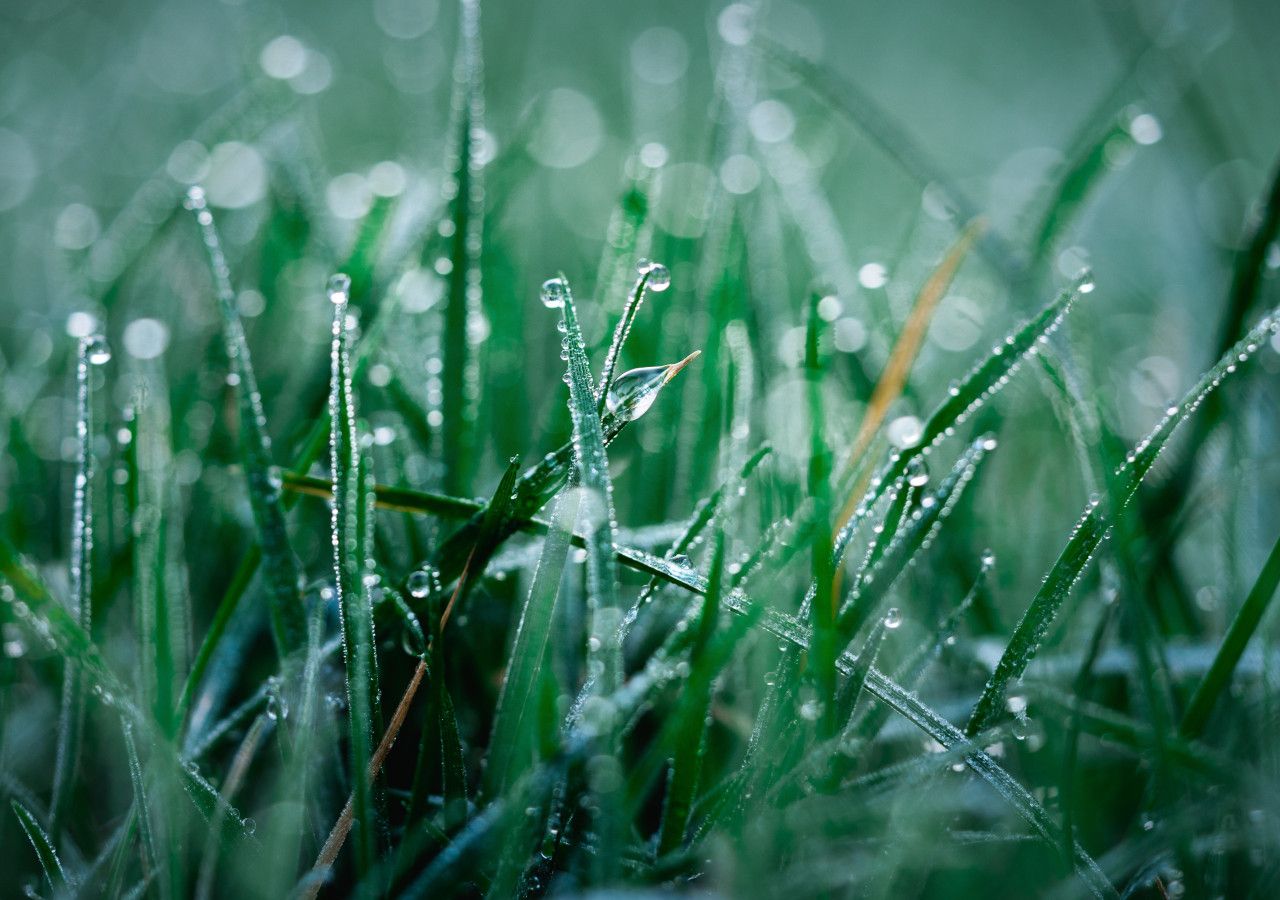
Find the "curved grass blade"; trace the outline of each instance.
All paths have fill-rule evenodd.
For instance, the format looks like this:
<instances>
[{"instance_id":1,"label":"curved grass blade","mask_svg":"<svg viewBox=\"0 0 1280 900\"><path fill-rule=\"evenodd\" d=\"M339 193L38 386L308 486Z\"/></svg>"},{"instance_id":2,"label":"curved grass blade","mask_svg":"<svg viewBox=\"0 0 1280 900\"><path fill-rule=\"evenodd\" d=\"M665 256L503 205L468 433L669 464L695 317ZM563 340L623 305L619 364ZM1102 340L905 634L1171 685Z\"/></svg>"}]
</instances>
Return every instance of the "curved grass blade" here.
<instances>
[{"instance_id":1,"label":"curved grass blade","mask_svg":"<svg viewBox=\"0 0 1280 900\"><path fill-rule=\"evenodd\" d=\"M60 893L68 887L68 880L62 864L48 835L27 808L15 799L11 801L11 807L18 819L39 860L42 870L55 892Z\"/></svg>"},{"instance_id":2,"label":"curved grass blade","mask_svg":"<svg viewBox=\"0 0 1280 900\"><path fill-rule=\"evenodd\" d=\"M92 634L93 479L95 466L91 445L93 432L92 422L91 367L106 361L110 354L103 339L97 336L82 339L77 346L77 408L76 431L77 461L73 500L70 573L72 608L80 628L87 634ZM65 666L50 817L52 834L59 834L79 765L84 719L84 674L76 661L69 659Z\"/></svg>"},{"instance_id":3,"label":"curved grass blade","mask_svg":"<svg viewBox=\"0 0 1280 900\"><path fill-rule=\"evenodd\" d=\"M1021 676L1032 659L1065 599L1110 529L1109 517L1098 500L1091 500L1063 550L1017 626L975 707L966 730L971 736L988 726L999 714L1009 682ZM1207 397L1270 337L1280 331L1280 321L1274 312L1263 319L1207 372L1177 405L1172 406L1147 436L1136 445L1116 472L1112 500L1117 511L1128 504L1175 430L1200 407Z\"/></svg>"},{"instance_id":4,"label":"curved grass blade","mask_svg":"<svg viewBox=\"0 0 1280 900\"><path fill-rule=\"evenodd\" d=\"M1203 733L1217 700L1230 684L1234 670L1272 601L1280 584L1280 540L1273 547L1258 577L1231 623L1210 667L1195 690L1183 716L1179 730L1184 737L1197 738Z\"/></svg>"},{"instance_id":5,"label":"curved grass blade","mask_svg":"<svg viewBox=\"0 0 1280 900\"><path fill-rule=\"evenodd\" d=\"M262 556L267 564L264 574L272 632L278 654L283 659L305 641L305 622L298 589L299 571L289 540L282 500L280 476L273 463L270 438L250 354L230 277L230 271L212 214L207 205L203 188L193 186L187 193L186 207L195 213L209 259L221 318L226 353L234 379L239 410L240 454L246 473L250 503L258 533Z\"/></svg>"}]
</instances>

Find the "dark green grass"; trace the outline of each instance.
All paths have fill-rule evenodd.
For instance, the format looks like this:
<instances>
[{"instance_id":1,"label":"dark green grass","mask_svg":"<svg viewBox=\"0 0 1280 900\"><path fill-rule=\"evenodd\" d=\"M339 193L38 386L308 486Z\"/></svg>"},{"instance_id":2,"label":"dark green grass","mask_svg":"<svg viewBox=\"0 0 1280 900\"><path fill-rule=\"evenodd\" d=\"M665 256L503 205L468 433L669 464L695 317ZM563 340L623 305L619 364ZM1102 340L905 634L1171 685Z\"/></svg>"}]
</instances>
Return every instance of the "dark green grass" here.
<instances>
[{"instance_id":1,"label":"dark green grass","mask_svg":"<svg viewBox=\"0 0 1280 900\"><path fill-rule=\"evenodd\" d=\"M39 370L4 369L7 385L73 399L65 465L40 456L22 411L5 404L9 472L0 541L0 767L2 891L41 897L577 896L612 888L752 897L1029 896L1269 896L1276 887L1276 651L1268 613L1280 579L1274 515L1275 265L1280 175L1259 196L1233 252L1212 326L1184 337L1209 364L1184 376L1162 415L1129 421L1098 339L1124 286L1061 270L1119 171L1145 164L1128 105L1143 88L1131 64L1077 128L1059 167L1021 213L1024 234L973 221L984 209L934 151L859 87L765 35L716 42L713 113L694 136L709 172L752 159L761 183L736 193L728 176L682 196L642 152L616 174L616 204L591 251L566 241L562 271L528 271L523 248L541 239L545 213L520 192L544 174L525 149L536 108L488 156L480 4L463 0L457 12L443 158L425 161L444 185L436 203L379 195L344 235L332 227L308 145L310 99L250 84L195 137L263 142L272 160L258 218L208 208L204 194L159 173L102 232L117 266L82 276L116 353L62 336ZM769 137L752 118L777 84L814 117L833 109L861 153L882 155L949 215L918 219L888 265L893 291L862 280L832 208L858 199L826 193L797 136ZM951 283L995 314L965 363L945 366L912 329ZM137 301L172 269L210 316L164 318L175 344L157 360L123 332ZM1262 505L1248 533L1200 527L1206 501ZM1179 122L1213 147L1222 137L1195 89ZM871 340L849 350L847 317L856 312ZM267 309L247 313L247 288L264 295Z\"/></svg>"}]
</instances>

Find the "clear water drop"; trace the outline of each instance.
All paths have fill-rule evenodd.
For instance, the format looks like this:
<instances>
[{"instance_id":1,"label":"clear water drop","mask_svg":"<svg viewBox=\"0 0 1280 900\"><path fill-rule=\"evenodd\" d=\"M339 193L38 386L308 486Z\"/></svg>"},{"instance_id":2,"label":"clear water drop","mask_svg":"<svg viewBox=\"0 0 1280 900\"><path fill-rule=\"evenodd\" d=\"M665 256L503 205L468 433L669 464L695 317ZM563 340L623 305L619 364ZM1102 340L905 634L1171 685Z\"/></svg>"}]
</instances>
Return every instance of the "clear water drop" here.
<instances>
[{"instance_id":1,"label":"clear water drop","mask_svg":"<svg viewBox=\"0 0 1280 900\"><path fill-rule=\"evenodd\" d=\"M553 277L544 282L541 289L541 300L544 306L551 309L563 308L569 292L568 284L563 277Z\"/></svg>"},{"instance_id":2,"label":"clear water drop","mask_svg":"<svg viewBox=\"0 0 1280 900\"><path fill-rule=\"evenodd\" d=\"M648 289L654 292L664 292L670 287L671 281L671 275L669 270L664 264L654 262L649 264L647 269L648 279L646 284Z\"/></svg>"},{"instance_id":3,"label":"clear water drop","mask_svg":"<svg viewBox=\"0 0 1280 900\"><path fill-rule=\"evenodd\" d=\"M927 465L923 459L918 456L914 456L908 462L906 466L906 476L908 484L913 487L921 487L927 484L929 480L929 473Z\"/></svg>"},{"instance_id":4,"label":"clear water drop","mask_svg":"<svg viewBox=\"0 0 1280 900\"><path fill-rule=\"evenodd\" d=\"M427 571L419 569L415 571L408 576L407 581L407 587L411 596L418 599L422 599L428 596L431 591L433 579Z\"/></svg>"},{"instance_id":5,"label":"clear water drop","mask_svg":"<svg viewBox=\"0 0 1280 900\"><path fill-rule=\"evenodd\" d=\"M1096 286L1096 282L1092 270L1087 268L1081 270L1077 277L1077 289L1080 294L1087 294L1092 292Z\"/></svg>"},{"instance_id":6,"label":"clear water drop","mask_svg":"<svg viewBox=\"0 0 1280 900\"><path fill-rule=\"evenodd\" d=\"M899 628L903 621L901 611L896 607L891 607L886 611L883 622L886 628L891 630Z\"/></svg>"},{"instance_id":7,"label":"clear water drop","mask_svg":"<svg viewBox=\"0 0 1280 900\"><path fill-rule=\"evenodd\" d=\"M606 406L609 412L616 414L625 414L628 420L635 420L644 415L653 404L660 389L665 383L669 367L664 365L638 368L628 371L617 377L606 396Z\"/></svg>"},{"instance_id":8,"label":"clear water drop","mask_svg":"<svg viewBox=\"0 0 1280 900\"><path fill-rule=\"evenodd\" d=\"M981 564L985 567L991 567L995 565L996 561L996 553L990 548L986 548L981 555Z\"/></svg>"},{"instance_id":9,"label":"clear water drop","mask_svg":"<svg viewBox=\"0 0 1280 900\"><path fill-rule=\"evenodd\" d=\"M92 335L81 340L85 359L92 365L102 365L109 361L112 356L111 349L102 335Z\"/></svg>"},{"instance_id":10,"label":"clear water drop","mask_svg":"<svg viewBox=\"0 0 1280 900\"><path fill-rule=\"evenodd\" d=\"M350 277L344 273L335 273L329 278L326 289L327 294L331 302L338 304L348 302L351 283Z\"/></svg>"}]
</instances>

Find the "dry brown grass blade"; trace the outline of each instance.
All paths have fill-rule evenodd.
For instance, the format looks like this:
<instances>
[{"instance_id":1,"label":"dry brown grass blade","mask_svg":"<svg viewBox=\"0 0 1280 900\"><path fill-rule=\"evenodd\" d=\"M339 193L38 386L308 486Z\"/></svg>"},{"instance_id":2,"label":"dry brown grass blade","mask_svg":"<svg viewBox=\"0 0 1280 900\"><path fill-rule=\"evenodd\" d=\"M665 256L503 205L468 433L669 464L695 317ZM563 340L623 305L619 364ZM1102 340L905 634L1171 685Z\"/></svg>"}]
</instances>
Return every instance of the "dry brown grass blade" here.
<instances>
[{"instance_id":1,"label":"dry brown grass blade","mask_svg":"<svg viewBox=\"0 0 1280 900\"><path fill-rule=\"evenodd\" d=\"M893 403L900 397L938 304L950 286L960 266L986 227L986 219L978 217L968 223L943 259L922 286L872 394L843 470L843 478L847 478L854 472ZM848 498L835 526L836 533L849 521L865 488L865 476Z\"/></svg>"},{"instance_id":2,"label":"dry brown grass blade","mask_svg":"<svg viewBox=\"0 0 1280 900\"><path fill-rule=\"evenodd\" d=\"M426 673L425 656L418 664L395 710L392 718L370 761L367 777L371 782L376 777L395 742L407 716L409 709ZM354 793L349 798L317 857L311 873L318 875L331 867L335 861L350 831L353 820ZM474 552L473 548L459 577L454 590L441 616L440 629L445 627L457 600L466 584ZM314 900L323 885L323 879L315 876L299 896L304 900Z\"/></svg>"}]
</instances>

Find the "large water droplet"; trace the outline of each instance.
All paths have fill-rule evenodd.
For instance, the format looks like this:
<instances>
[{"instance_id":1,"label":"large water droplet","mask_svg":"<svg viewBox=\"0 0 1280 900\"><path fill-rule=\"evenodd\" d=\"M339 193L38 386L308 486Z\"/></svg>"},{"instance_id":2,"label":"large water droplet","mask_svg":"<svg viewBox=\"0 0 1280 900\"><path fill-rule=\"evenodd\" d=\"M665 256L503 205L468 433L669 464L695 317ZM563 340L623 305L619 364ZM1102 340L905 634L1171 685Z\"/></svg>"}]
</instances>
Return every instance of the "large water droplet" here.
<instances>
[{"instance_id":1,"label":"large water droplet","mask_svg":"<svg viewBox=\"0 0 1280 900\"><path fill-rule=\"evenodd\" d=\"M650 366L631 370L622 374L615 380L606 397L606 407L612 413L624 415L630 420L638 419L652 406L660 389L665 382L669 366Z\"/></svg>"},{"instance_id":2,"label":"large water droplet","mask_svg":"<svg viewBox=\"0 0 1280 900\"><path fill-rule=\"evenodd\" d=\"M350 277L344 273L335 273L328 280L326 291L331 302L338 304L347 302L349 298L349 294L351 283Z\"/></svg>"},{"instance_id":3,"label":"large water droplet","mask_svg":"<svg viewBox=\"0 0 1280 900\"><path fill-rule=\"evenodd\" d=\"M902 616L900 610L896 607L890 607L886 612L884 618L884 624L887 629L896 629L902 624Z\"/></svg>"},{"instance_id":4,"label":"large water droplet","mask_svg":"<svg viewBox=\"0 0 1280 900\"><path fill-rule=\"evenodd\" d=\"M648 263L647 271L648 277L646 284L648 289L654 292L664 292L670 287L671 281L671 277L669 269L663 264L655 262Z\"/></svg>"},{"instance_id":5,"label":"large water droplet","mask_svg":"<svg viewBox=\"0 0 1280 900\"><path fill-rule=\"evenodd\" d=\"M547 308L558 309L564 307L569 291L567 282L562 277L553 277L544 282L541 289L541 301Z\"/></svg>"},{"instance_id":6,"label":"large water droplet","mask_svg":"<svg viewBox=\"0 0 1280 900\"><path fill-rule=\"evenodd\" d=\"M91 365L103 365L111 359L111 350L104 337L100 335L92 335L83 339L82 345L85 358Z\"/></svg>"}]
</instances>

